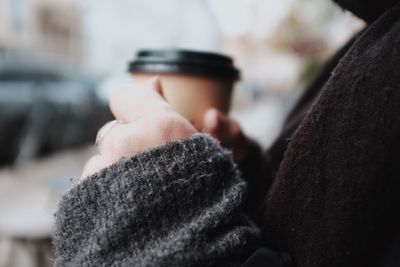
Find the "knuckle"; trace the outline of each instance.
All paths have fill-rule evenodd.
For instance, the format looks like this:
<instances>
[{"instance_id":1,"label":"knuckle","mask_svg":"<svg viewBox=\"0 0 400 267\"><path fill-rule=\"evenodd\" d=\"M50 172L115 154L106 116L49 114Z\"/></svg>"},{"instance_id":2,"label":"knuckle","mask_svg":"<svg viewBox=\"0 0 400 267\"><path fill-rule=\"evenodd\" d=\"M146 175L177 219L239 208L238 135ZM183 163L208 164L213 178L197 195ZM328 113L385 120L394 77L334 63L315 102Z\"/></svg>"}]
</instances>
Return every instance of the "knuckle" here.
<instances>
[{"instance_id":1,"label":"knuckle","mask_svg":"<svg viewBox=\"0 0 400 267\"><path fill-rule=\"evenodd\" d=\"M161 139L165 140L178 139L182 136L186 136L191 129L189 122L179 114L173 111L167 111L160 115L155 125L157 133L159 134Z\"/></svg>"},{"instance_id":2,"label":"knuckle","mask_svg":"<svg viewBox=\"0 0 400 267\"><path fill-rule=\"evenodd\" d=\"M160 114L158 119L156 120L158 121L157 125L160 130L164 129L167 130L171 128L173 129L173 128L178 126L183 123L182 122L183 120L180 115L176 114L174 112L167 111Z\"/></svg>"},{"instance_id":3,"label":"knuckle","mask_svg":"<svg viewBox=\"0 0 400 267\"><path fill-rule=\"evenodd\" d=\"M124 131L119 131L118 133L112 141L112 151L114 151L119 154L124 154L124 150L125 151L132 146L132 140L136 139L138 138L134 137L132 132L126 130Z\"/></svg>"}]
</instances>

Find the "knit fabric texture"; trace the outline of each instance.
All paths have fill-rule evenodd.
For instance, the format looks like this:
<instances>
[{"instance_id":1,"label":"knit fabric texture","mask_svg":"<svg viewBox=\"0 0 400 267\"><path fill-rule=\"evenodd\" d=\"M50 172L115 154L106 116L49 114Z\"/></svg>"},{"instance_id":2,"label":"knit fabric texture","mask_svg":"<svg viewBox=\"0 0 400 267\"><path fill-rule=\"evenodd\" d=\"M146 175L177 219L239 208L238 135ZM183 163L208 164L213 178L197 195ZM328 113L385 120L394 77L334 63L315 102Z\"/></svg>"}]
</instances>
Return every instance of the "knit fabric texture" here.
<instances>
[{"instance_id":1,"label":"knit fabric texture","mask_svg":"<svg viewBox=\"0 0 400 267\"><path fill-rule=\"evenodd\" d=\"M366 28L348 50L331 73L293 134L287 140L287 148L279 167L277 174L265 200L264 222L265 238L275 247L290 253L297 267L376 266L400 232L400 82L400 2ZM400 266L399 262L393 266Z\"/></svg>"},{"instance_id":2,"label":"knit fabric texture","mask_svg":"<svg viewBox=\"0 0 400 267\"><path fill-rule=\"evenodd\" d=\"M221 148L216 140L204 134L195 134L191 138L166 144L160 147L139 154L115 164L89 177L66 193L60 203L56 216L54 243L56 255L56 265L61 266L209 266L222 261L240 262L251 254L260 244L260 231L241 209L246 196L246 184L241 178L232 160L231 153Z\"/></svg>"}]
</instances>

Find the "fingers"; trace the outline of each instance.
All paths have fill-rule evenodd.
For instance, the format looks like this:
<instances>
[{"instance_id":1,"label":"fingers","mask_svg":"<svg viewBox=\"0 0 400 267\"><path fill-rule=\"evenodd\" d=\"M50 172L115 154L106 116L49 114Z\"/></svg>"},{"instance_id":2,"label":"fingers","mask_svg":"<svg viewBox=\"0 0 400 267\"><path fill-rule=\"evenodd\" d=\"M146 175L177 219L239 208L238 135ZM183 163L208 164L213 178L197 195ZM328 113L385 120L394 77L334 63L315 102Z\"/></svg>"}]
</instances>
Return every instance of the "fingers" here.
<instances>
[{"instance_id":1,"label":"fingers","mask_svg":"<svg viewBox=\"0 0 400 267\"><path fill-rule=\"evenodd\" d=\"M89 159L84 168L81 176L81 180L115 163L124 158L128 157L146 149L145 145L150 141L151 135L146 132L146 128L140 122L139 126L143 129L138 129L137 123L133 124L117 124L106 133L97 145L98 150L98 154Z\"/></svg>"},{"instance_id":2,"label":"fingers","mask_svg":"<svg viewBox=\"0 0 400 267\"><path fill-rule=\"evenodd\" d=\"M92 157L86 165L81 177L84 178L99 171L124 158L128 158L136 154L169 142L180 140L189 137L197 131L190 122L175 111L166 102L162 96L162 86L158 77L151 79L144 85L133 83L121 89L113 94L110 101L110 107L116 119L102 127L98 134L96 143L98 147L99 155Z\"/></svg>"},{"instance_id":3,"label":"fingers","mask_svg":"<svg viewBox=\"0 0 400 267\"><path fill-rule=\"evenodd\" d=\"M111 128L103 138L99 144L98 148L100 155L104 155L113 162L116 162L122 159L144 151L151 147L155 147L167 142L179 140L183 137L191 136L196 131L187 120L183 118L176 112L171 111L166 113L155 113L145 117L138 119L133 123L123 124L118 124Z\"/></svg>"},{"instance_id":4,"label":"fingers","mask_svg":"<svg viewBox=\"0 0 400 267\"><path fill-rule=\"evenodd\" d=\"M218 139L221 126L220 115L217 109L210 109L204 114L203 121L203 130L208 133L212 135L214 137Z\"/></svg>"},{"instance_id":5,"label":"fingers","mask_svg":"<svg viewBox=\"0 0 400 267\"><path fill-rule=\"evenodd\" d=\"M209 133L214 137L219 140L222 146L232 149L234 157L235 162L241 162L249 153L252 144L251 140L244 135L238 122L230 118L226 115L214 109L210 109L204 114L203 120L204 130Z\"/></svg>"},{"instance_id":6,"label":"fingers","mask_svg":"<svg viewBox=\"0 0 400 267\"><path fill-rule=\"evenodd\" d=\"M121 124L109 131L102 141L98 148L100 155L103 155L110 159L113 163L118 161L124 158L127 158L142 151L143 151L157 140L159 133L153 130L153 125L146 117L147 126L142 118L135 121L135 123L127 124Z\"/></svg>"},{"instance_id":7,"label":"fingers","mask_svg":"<svg viewBox=\"0 0 400 267\"><path fill-rule=\"evenodd\" d=\"M241 130L239 124L235 121L229 118L229 117L215 109L209 109L205 114L203 118L203 123L204 131L210 134L221 141L221 143L226 144L237 137L241 134Z\"/></svg>"},{"instance_id":8,"label":"fingers","mask_svg":"<svg viewBox=\"0 0 400 267\"><path fill-rule=\"evenodd\" d=\"M133 135L134 129L133 131L134 125L132 124L118 124L111 128L98 144L97 146L99 154L106 156L113 162L117 162L118 160L131 153L133 154L134 151L127 151L132 150L131 147L136 147L131 145L136 138Z\"/></svg>"},{"instance_id":9,"label":"fingers","mask_svg":"<svg viewBox=\"0 0 400 267\"><path fill-rule=\"evenodd\" d=\"M95 143L98 147L102 141L103 138L107 133L109 131L114 127L118 125L120 123L116 120L113 120L108 122L101 127L97 134L95 142Z\"/></svg>"},{"instance_id":10,"label":"fingers","mask_svg":"<svg viewBox=\"0 0 400 267\"><path fill-rule=\"evenodd\" d=\"M170 105L165 101L160 93L162 90L160 82L158 78L153 78L145 85L141 85L134 83L132 83L125 87L113 93L110 100L110 109L117 120L127 123L132 122L144 116L158 111L171 109Z\"/></svg>"}]
</instances>

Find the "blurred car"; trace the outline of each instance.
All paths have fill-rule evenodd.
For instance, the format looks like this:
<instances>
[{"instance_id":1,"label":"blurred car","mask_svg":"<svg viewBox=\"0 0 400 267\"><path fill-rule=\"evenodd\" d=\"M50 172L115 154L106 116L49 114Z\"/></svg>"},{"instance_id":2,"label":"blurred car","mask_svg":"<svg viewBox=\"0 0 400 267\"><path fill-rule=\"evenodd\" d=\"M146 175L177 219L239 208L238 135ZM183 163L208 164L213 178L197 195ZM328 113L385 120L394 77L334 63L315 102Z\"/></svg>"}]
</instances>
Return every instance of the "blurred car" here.
<instances>
[{"instance_id":1,"label":"blurred car","mask_svg":"<svg viewBox=\"0 0 400 267\"><path fill-rule=\"evenodd\" d=\"M30 59L20 54L0 51L0 165L13 164L18 164L33 158L42 156L65 149L80 146L93 141L99 127L112 118L106 103L97 96L96 89L98 79L69 69L46 65Z\"/></svg>"}]
</instances>

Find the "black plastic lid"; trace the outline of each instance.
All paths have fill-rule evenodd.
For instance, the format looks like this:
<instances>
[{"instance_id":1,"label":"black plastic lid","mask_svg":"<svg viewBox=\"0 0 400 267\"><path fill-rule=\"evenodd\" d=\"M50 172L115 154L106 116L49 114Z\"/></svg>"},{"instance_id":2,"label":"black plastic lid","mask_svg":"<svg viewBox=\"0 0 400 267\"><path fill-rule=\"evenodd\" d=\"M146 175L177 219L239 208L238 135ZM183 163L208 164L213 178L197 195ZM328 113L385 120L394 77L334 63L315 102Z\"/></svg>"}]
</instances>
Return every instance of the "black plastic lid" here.
<instances>
[{"instance_id":1,"label":"black plastic lid","mask_svg":"<svg viewBox=\"0 0 400 267\"><path fill-rule=\"evenodd\" d=\"M129 72L133 73L138 72L161 73L184 73L229 78L233 80L237 80L240 78L240 74L233 64L233 60L229 57L216 53L192 51L175 49L170 49L168 50L142 50L137 53L136 59L129 64Z\"/></svg>"}]
</instances>

